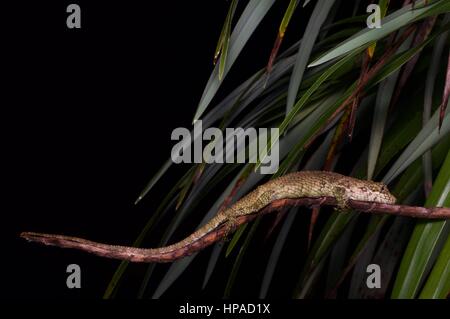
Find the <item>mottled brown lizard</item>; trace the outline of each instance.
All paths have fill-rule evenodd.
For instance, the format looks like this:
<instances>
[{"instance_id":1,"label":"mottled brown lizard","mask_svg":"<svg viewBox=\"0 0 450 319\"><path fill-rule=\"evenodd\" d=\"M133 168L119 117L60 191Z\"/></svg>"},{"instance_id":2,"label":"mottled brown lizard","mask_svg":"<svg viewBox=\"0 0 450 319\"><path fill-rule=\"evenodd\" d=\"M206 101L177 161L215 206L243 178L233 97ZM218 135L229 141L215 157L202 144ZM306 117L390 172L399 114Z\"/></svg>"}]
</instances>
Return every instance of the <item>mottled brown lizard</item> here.
<instances>
[{"instance_id":1,"label":"mottled brown lizard","mask_svg":"<svg viewBox=\"0 0 450 319\"><path fill-rule=\"evenodd\" d=\"M235 219L241 216L253 214L275 201L283 199L318 198L331 197L335 199L339 208L346 208L349 200L389 204L394 204L396 199L388 190L384 184L371 181L361 180L332 172L318 171L303 171L289 174L272 180L258 187L228 208L220 212L205 225L180 242L160 248L150 249L102 244L79 238L59 235L25 232L20 236L28 240L50 245L86 250L97 255L113 258L123 259L136 262L169 262L188 255L197 249L204 237L219 227L225 225L231 230L235 228Z\"/></svg>"}]
</instances>

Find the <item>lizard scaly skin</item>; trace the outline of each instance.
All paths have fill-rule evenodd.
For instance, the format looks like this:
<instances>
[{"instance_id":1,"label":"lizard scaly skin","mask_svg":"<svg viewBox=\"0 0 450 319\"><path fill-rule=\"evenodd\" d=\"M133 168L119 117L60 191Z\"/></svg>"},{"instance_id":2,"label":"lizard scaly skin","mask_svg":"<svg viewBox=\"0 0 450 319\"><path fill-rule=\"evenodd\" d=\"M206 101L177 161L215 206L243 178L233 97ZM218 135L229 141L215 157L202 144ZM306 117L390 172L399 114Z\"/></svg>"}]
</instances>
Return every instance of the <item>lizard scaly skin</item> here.
<instances>
[{"instance_id":1,"label":"lizard scaly skin","mask_svg":"<svg viewBox=\"0 0 450 319\"><path fill-rule=\"evenodd\" d=\"M396 200L384 184L371 181L361 180L332 172L318 171L303 171L289 174L272 180L258 187L227 209L220 212L205 225L180 242L160 248L150 249L102 244L75 237L27 232L20 235L28 240L40 242L43 244L82 249L89 246L89 251L97 255L139 262L169 262L188 255L194 251L193 247L199 244L203 237L220 226L227 224L233 229L233 220L240 216L254 214L276 200L283 199L292 199L306 197L334 197L338 203L338 207L343 208L347 207L347 200L354 200L390 204L394 204Z\"/></svg>"}]
</instances>

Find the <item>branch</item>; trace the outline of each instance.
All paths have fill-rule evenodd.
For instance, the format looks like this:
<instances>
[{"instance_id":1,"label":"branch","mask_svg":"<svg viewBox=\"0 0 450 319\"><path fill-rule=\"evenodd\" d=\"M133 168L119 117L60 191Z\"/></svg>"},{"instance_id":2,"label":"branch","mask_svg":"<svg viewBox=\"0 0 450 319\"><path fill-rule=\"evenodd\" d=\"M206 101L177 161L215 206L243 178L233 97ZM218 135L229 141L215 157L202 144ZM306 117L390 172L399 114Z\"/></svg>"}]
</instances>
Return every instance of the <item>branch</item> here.
<instances>
[{"instance_id":1,"label":"branch","mask_svg":"<svg viewBox=\"0 0 450 319\"><path fill-rule=\"evenodd\" d=\"M230 231L234 231L238 226L251 221L257 217L289 206L306 206L310 207L329 206L336 206L338 201L333 197L321 197L315 198L306 197L298 199L283 199L274 201L264 208L255 214L240 216L236 218L233 224L233 229L226 223L218 227L189 245L179 249L174 253L153 259L158 262L170 262L176 259L187 256L203 249L220 240L226 236ZM25 239L43 244L67 248L73 248L85 251L99 256L137 262L149 262L140 256L127 251L131 247L121 247L103 244L75 237L47 234L24 232L19 235ZM348 205L349 207L359 211L375 214L381 214L385 213L394 215L405 216L428 219L443 219L450 218L450 208L429 208L401 205L394 205L353 200L349 200Z\"/></svg>"}]
</instances>

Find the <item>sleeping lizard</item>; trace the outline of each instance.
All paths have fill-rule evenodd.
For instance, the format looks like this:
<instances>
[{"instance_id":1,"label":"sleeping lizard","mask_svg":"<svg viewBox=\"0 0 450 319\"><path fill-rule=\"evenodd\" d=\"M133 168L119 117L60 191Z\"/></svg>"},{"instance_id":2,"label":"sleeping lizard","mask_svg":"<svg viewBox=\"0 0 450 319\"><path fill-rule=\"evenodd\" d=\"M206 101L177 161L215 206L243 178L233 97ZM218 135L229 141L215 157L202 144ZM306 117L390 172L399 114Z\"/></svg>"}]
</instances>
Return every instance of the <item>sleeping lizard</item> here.
<instances>
[{"instance_id":1,"label":"sleeping lizard","mask_svg":"<svg viewBox=\"0 0 450 319\"><path fill-rule=\"evenodd\" d=\"M150 249L103 244L79 238L59 235L25 232L20 236L28 240L62 247L82 249L87 247L89 252L102 256L138 262L170 262L188 255L192 254L205 236L219 227L224 225L231 230L235 228L235 219L241 216L253 214L264 208L274 201L282 199L295 199L307 197L317 198L322 197L332 197L336 200L338 208L343 209L348 207L347 201L354 200L388 204L395 204L396 198L392 195L384 184L376 182L357 179L332 172L318 171L302 171L288 174L270 181L258 187L228 208L221 211L205 225L180 242L160 248Z\"/></svg>"}]
</instances>

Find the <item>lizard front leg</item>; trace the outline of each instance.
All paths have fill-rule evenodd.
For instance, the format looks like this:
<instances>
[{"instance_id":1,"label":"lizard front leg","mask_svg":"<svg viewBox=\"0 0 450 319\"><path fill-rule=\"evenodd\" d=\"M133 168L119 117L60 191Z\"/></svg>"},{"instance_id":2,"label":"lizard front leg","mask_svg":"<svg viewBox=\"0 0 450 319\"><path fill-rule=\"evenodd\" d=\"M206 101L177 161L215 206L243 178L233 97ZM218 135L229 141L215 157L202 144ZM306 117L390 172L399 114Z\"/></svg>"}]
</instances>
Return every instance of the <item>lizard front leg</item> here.
<instances>
[{"instance_id":1,"label":"lizard front leg","mask_svg":"<svg viewBox=\"0 0 450 319\"><path fill-rule=\"evenodd\" d=\"M349 197L346 188L342 186L336 186L334 189L334 196L337 202L337 206L336 209L344 212L349 211L349 207L348 202L350 198Z\"/></svg>"}]
</instances>

